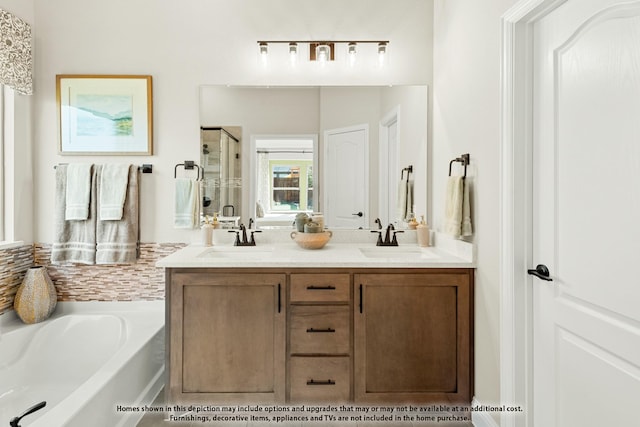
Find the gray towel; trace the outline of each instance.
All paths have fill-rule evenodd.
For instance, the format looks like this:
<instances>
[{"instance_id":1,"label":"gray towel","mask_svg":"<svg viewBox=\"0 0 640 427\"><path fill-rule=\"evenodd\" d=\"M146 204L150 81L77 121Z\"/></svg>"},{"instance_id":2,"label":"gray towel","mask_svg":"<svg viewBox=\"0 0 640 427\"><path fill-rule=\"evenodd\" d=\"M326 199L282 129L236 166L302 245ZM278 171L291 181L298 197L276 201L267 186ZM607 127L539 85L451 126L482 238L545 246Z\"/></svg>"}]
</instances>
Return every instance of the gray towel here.
<instances>
[{"instance_id":1,"label":"gray towel","mask_svg":"<svg viewBox=\"0 0 640 427\"><path fill-rule=\"evenodd\" d=\"M138 238L139 234L138 171L137 166L131 165L129 169L128 182L123 209L122 219L118 220L98 220L96 226L96 264L130 264L136 262L138 254ZM98 184L97 188L98 200L101 191L100 180L104 165L97 165Z\"/></svg>"},{"instance_id":2,"label":"gray towel","mask_svg":"<svg viewBox=\"0 0 640 427\"><path fill-rule=\"evenodd\" d=\"M91 176L91 194L89 202L88 216L87 220L65 220L66 204L67 165L58 165L56 171L56 185L54 215L54 237L52 246L51 259L52 264L59 264L67 262L86 264L94 264L96 245L95 235L96 225L96 198L94 197L96 189L96 172L94 167Z\"/></svg>"},{"instance_id":3,"label":"gray towel","mask_svg":"<svg viewBox=\"0 0 640 427\"><path fill-rule=\"evenodd\" d=\"M118 220L122 219L124 205L127 189L130 167L130 165L124 164L105 164L102 168L100 184L99 213L99 220Z\"/></svg>"},{"instance_id":4,"label":"gray towel","mask_svg":"<svg viewBox=\"0 0 640 427\"><path fill-rule=\"evenodd\" d=\"M89 206L91 187L91 182L92 164L88 163L72 163L67 166L66 181L67 179L65 197L65 220L86 220L89 215Z\"/></svg>"}]
</instances>

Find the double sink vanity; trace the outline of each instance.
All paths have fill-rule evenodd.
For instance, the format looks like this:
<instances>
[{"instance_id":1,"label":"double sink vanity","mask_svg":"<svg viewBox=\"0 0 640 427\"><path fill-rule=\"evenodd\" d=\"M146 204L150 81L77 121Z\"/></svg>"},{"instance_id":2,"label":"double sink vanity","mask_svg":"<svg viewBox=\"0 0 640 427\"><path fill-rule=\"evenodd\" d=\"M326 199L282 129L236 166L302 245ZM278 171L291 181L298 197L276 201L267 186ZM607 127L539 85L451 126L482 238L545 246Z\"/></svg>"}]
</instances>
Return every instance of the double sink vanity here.
<instances>
[{"instance_id":1,"label":"double sink vanity","mask_svg":"<svg viewBox=\"0 0 640 427\"><path fill-rule=\"evenodd\" d=\"M167 397L170 402L209 403L357 402L362 403L453 402L470 403L473 392L473 294L474 272L471 245L437 236L437 247L419 248L415 242L415 233L407 230L397 247L378 247L369 231L336 231L330 243L320 250L307 250L297 247L288 237L289 233L269 232L256 236L257 246L235 247L229 237L222 234L214 236L215 246L189 245L157 263L166 269L167 363Z\"/></svg>"}]
</instances>

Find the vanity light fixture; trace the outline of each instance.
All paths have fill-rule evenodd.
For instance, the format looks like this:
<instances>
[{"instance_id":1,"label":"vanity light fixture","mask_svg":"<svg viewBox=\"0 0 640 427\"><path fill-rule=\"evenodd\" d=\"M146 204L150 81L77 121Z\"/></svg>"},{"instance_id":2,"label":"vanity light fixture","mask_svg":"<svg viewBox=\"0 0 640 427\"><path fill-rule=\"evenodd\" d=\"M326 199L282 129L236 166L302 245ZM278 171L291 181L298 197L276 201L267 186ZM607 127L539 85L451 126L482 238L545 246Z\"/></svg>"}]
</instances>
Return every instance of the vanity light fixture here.
<instances>
[{"instance_id":1,"label":"vanity light fixture","mask_svg":"<svg viewBox=\"0 0 640 427\"><path fill-rule=\"evenodd\" d=\"M324 64L335 59L336 46L341 44L346 45L346 49L350 64L354 65L359 48L358 45L363 44L373 44L377 45L378 58L382 65L387 52L389 40L341 40L335 41L317 40L274 40L268 41L258 41L260 56L265 59L268 53L270 44L288 44L290 60L294 64L298 59L299 45L304 44L309 46L309 60L318 62Z\"/></svg>"}]
</instances>

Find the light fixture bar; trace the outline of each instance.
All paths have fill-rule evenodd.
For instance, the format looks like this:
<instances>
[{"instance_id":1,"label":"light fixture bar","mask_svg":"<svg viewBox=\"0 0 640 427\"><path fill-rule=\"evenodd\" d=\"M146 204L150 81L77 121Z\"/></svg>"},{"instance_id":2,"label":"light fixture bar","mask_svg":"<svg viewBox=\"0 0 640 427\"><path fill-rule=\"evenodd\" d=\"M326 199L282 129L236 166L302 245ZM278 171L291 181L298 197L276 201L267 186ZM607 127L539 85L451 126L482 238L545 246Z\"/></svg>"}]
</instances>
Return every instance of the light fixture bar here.
<instances>
[{"instance_id":1,"label":"light fixture bar","mask_svg":"<svg viewBox=\"0 0 640 427\"><path fill-rule=\"evenodd\" d=\"M380 44L380 43L389 44L389 40L261 40L256 42L259 44L269 44L284 43L288 44L291 43L312 44L310 43L325 44L331 43L336 44L343 44L354 43L361 44L365 43Z\"/></svg>"},{"instance_id":2,"label":"light fixture bar","mask_svg":"<svg viewBox=\"0 0 640 427\"><path fill-rule=\"evenodd\" d=\"M384 62L384 57L386 53L389 40L350 40L261 40L257 41L261 55L265 61L268 51L269 44L288 44L289 48L289 52L292 63L296 61L296 57L299 50L298 44L309 44L309 60L323 63L335 60L335 48L336 44L346 44L350 62L353 64L357 53L357 45L362 44L373 44L377 45L377 50L380 62Z\"/></svg>"}]
</instances>

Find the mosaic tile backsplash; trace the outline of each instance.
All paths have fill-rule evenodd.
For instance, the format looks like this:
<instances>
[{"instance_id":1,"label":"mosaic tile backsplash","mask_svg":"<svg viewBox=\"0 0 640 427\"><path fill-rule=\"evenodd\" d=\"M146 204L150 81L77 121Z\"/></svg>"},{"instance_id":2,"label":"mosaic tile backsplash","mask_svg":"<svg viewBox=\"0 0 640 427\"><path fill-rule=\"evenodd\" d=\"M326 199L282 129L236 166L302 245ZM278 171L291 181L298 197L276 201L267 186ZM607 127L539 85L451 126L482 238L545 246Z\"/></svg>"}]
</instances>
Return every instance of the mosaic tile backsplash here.
<instances>
[{"instance_id":1,"label":"mosaic tile backsplash","mask_svg":"<svg viewBox=\"0 0 640 427\"><path fill-rule=\"evenodd\" d=\"M28 268L34 264L33 245L23 245L13 248L0 250L0 314L12 308L14 298L18 288L21 283Z\"/></svg>"},{"instance_id":2,"label":"mosaic tile backsplash","mask_svg":"<svg viewBox=\"0 0 640 427\"><path fill-rule=\"evenodd\" d=\"M0 250L0 314L12 307L14 297L28 267L35 265L44 265L55 286L59 301L123 301L164 299L164 269L155 267L155 262L185 246L181 243L140 243L140 257L134 265L84 265L76 264L54 265L50 264L51 244L36 243L32 246L27 245L12 249Z\"/></svg>"}]
</instances>

